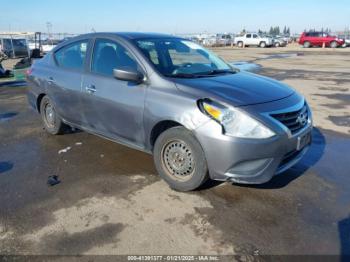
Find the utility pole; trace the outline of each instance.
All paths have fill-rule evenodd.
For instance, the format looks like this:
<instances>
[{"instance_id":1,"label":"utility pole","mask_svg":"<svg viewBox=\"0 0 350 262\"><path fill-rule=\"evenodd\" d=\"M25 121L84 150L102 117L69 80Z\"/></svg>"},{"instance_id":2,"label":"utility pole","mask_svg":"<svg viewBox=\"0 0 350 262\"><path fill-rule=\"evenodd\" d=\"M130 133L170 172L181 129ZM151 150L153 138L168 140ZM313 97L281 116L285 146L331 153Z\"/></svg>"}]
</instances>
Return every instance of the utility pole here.
<instances>
[{"instance_id":1,"label":"utility pole","mask_svg":"<svg viewBox=\"0 0 350 262\"><path fill-rule=\"evenodd\" d=\"M46 22L47 32L49 40L50 39L52 39L52 23L50 22Z\"/></svg>"}]
</instances>

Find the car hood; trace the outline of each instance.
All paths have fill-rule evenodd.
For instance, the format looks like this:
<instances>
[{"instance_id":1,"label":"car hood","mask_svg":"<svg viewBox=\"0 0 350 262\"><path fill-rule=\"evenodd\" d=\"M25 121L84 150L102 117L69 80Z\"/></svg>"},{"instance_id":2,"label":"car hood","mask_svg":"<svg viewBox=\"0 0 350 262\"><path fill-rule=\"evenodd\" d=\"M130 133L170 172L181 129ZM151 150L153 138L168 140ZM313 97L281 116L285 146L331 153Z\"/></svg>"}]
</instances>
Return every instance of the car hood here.
<instances>
[{"instance_id":1,"label":"car hood","mask_svg":"<svg viewBox=\"0 0 350 262\"><path fill-rule=\"evenodd\" d=\"M265 103L282 99L292 95L295 91L287 85L272 79L247 72L237 72L239 73L212 77L189 79L182 79L178 78L174 80L177 87L182 91L194 95L199 99L204 98L210 98L225 102L235 106L242 106Z\"/></svg>"}]
</instances>

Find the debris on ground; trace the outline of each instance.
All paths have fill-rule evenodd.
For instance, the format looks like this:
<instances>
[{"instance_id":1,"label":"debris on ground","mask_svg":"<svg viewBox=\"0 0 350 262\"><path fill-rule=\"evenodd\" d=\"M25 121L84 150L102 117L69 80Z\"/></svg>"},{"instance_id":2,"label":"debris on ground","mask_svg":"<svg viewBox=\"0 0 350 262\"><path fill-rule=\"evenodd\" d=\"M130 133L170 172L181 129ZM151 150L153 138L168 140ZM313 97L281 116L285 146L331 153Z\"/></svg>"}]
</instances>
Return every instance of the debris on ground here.
<instances>
[{"instance_id":1,"label":"debris on ground","mask_svg":"<svg viewBox=\"0 0 350 262\"><path fill-rule=\"evenodd\" d=\"M75 145L80 146L82 145L82 142L76 142Z\"/></svg>"},{"instance_id":2,"label":"debris on ground","mask_svg":"<svg viewBox=\"0 0 350 262\"><path fill-rule=\"evenodd\" d=\"M60 154L68 152L71 148L70 146L67 147L58 151L58 154Z\"/></svg>"},{"instance_id":3,"label":"debris on ground","mask_svg":"<svg viewBox=\"0 0 350 262\"><path fill-rule=\"evenodd\" d=\"M51 175L53 176L49 176L48 179L47 184L50 186L54 186L60 183L61 182L58 177L57 175Z\"/></svg>"}]
</instances>

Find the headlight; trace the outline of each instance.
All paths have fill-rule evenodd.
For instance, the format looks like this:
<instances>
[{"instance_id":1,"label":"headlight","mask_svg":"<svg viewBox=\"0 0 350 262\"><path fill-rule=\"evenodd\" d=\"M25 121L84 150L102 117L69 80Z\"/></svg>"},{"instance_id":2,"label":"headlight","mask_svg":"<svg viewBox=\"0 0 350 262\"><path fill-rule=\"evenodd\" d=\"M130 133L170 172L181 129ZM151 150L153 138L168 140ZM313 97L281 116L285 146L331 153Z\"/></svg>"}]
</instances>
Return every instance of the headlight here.
<instances>
[{"instance_id":1,"label":"headlight","mask_svg":"<svg viewBox=\"0 0 350 262\"><path fill-rule=\"evenodd\" d=\"M272 137L276 134L265 126L245 113L237 109L230 107L226 107L220 104L205 100L199 102L200 110L215 120L223 126L225 134L230 136L244 138L260 139Z\"/></svg>"}]
</instances>

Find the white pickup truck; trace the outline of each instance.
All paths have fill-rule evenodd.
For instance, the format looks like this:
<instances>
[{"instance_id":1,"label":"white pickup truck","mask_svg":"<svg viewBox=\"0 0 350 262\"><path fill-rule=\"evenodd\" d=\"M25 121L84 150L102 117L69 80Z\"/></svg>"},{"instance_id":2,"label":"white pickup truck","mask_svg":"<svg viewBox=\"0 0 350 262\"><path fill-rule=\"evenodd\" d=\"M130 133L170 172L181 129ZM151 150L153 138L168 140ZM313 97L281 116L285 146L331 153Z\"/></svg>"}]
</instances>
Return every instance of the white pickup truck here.
<instances>
[{"instance_id":1,"label":"white pickup truck","mask_svg":"<svg viewBox=\"0 0 350 262\"><path fill-rule=\"evenodd\" d=\"M236 37L234 41L236 46L240 47L247 46L258 46L263 48L265 47L272 46L273 44L273 39L269 37L263 37L256 33L248 33L242 36Z\"/></svg>"}]
</instances>

